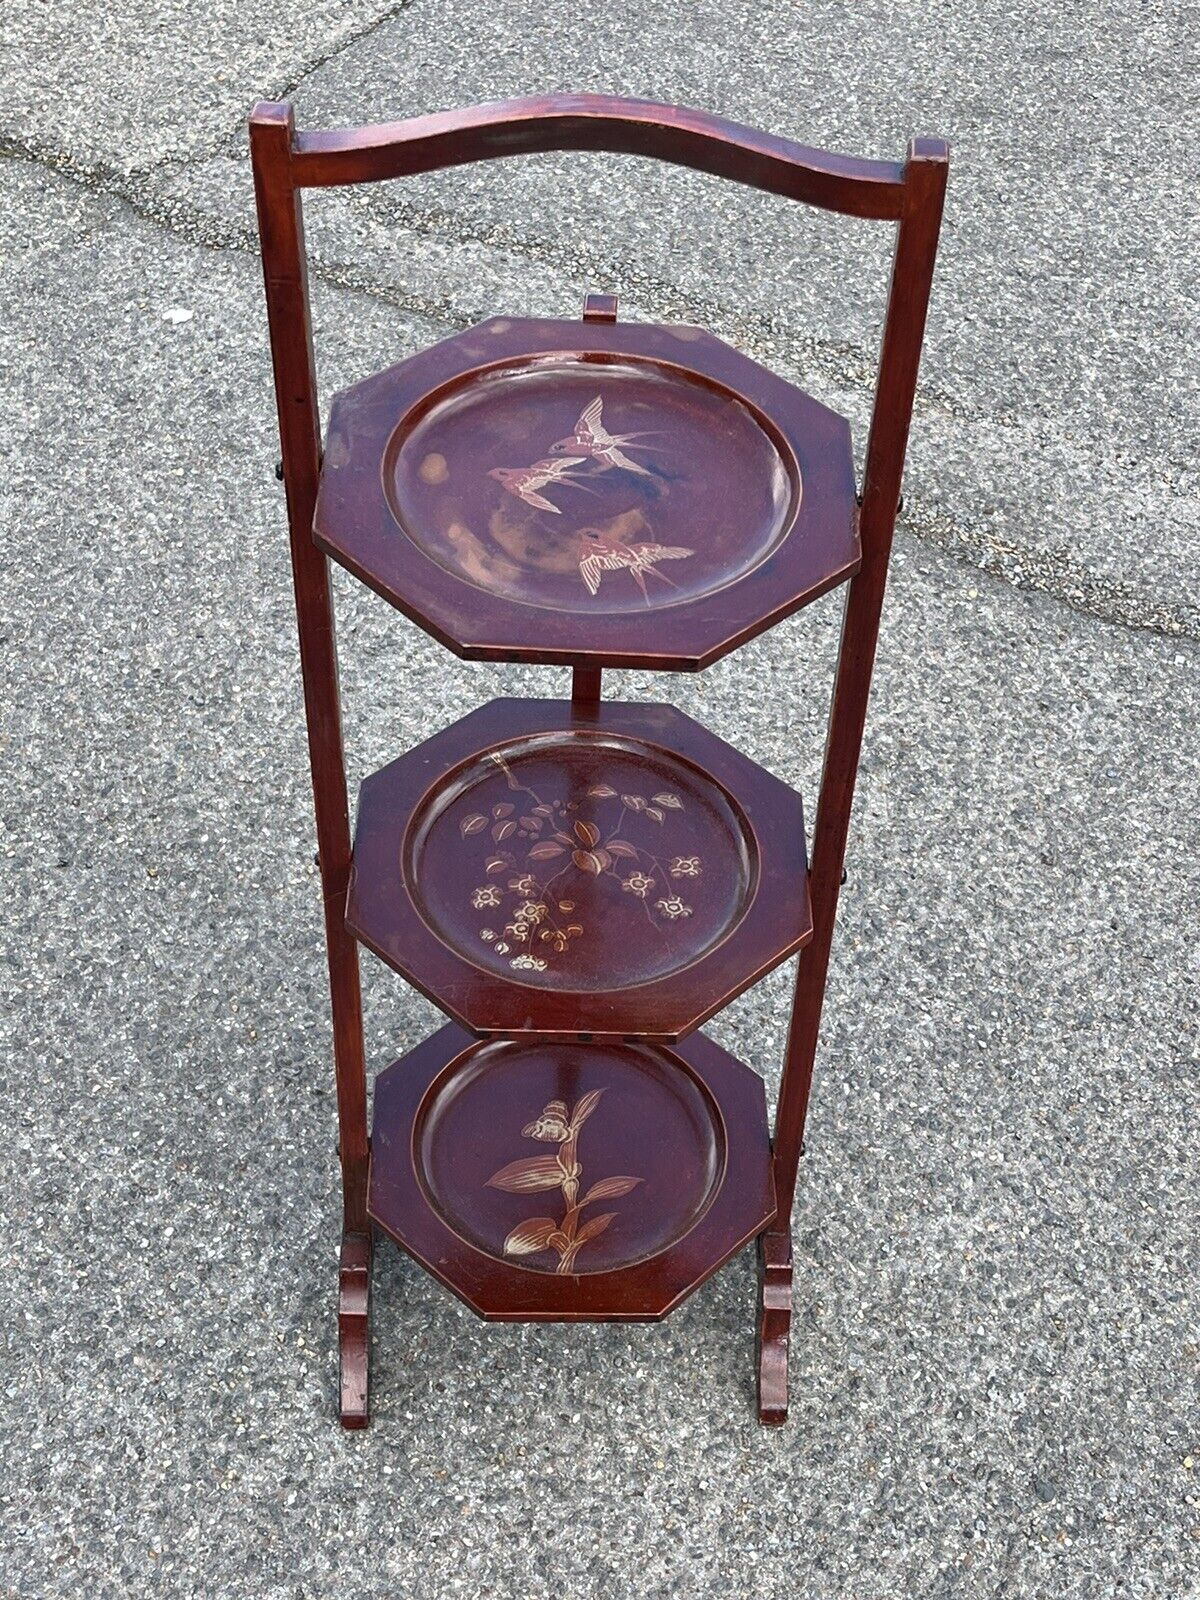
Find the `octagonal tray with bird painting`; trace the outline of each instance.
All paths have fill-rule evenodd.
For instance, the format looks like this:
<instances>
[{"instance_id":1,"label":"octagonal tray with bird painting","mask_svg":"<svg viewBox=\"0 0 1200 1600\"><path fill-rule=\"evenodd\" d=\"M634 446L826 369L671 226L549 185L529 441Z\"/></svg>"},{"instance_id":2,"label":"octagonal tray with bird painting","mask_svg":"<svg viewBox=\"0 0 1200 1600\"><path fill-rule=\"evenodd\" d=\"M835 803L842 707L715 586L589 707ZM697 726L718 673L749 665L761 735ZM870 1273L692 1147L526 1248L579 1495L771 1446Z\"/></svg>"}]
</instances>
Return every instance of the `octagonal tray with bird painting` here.
<instances>
[{"instance_id":1,"label":"octagonal tray with bird painting","mask_svg":"<svg viewBox=\"0 0 1200 1600\"><path fill-rule=\"evenodd\" d=\"M332 411L315 526L318 543L459 652L473 657L576 661L599 654L613 664L701 665L854 570L858 551L848 429L843 420L701 330L636 324L510 323L497 319L340 394Z\"/></svg>"},{"instance_id":2,"label":"octagonal tray with bird painting","mask_svg":"<svg viewBox=\"0 0 1200 1600\"><path fill-rule=\"evenodd\" d=\"M529 605L596 615L664 608L722 588L760 562L779 541L801 490L797 468L760 420L737 398L651 364L604 364L569 357L486 372L454 388L411 427L394 436L384 467L386 488L399 525L447 569L492 593ZM737 484L738 516L728 517L725 496Z\"/></svg>"}]
</instances>

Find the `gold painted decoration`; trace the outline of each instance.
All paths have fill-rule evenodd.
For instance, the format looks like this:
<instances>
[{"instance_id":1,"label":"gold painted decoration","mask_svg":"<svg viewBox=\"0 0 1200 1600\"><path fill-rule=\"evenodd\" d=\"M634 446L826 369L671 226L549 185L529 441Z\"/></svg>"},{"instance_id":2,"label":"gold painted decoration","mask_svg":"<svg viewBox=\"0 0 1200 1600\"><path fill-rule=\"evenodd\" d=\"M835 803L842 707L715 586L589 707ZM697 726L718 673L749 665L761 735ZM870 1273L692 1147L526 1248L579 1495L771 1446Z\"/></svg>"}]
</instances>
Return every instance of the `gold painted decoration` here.
<instances>
[{"instance_id":1,"label":"gold painted decoration","mask_svg":"<svg viewBox=\"0 0 1200 1600\"><path fill-rule=\"evenodd\" d=\"M487 473L509 493L530 507L561 517L563 508L549 498L546 491L573 486L587 491L587 479L614 469L649 478L655 475L631 456L630 452L654 452L659 447L638 443L648 432L611 433L603 424L603 397L597 396L582 412L572 433L550 445L550 454L523 468L497 466ZM651 540L627 541L616 529L587 526L577 529L578 549L575 555L581 580L591 597L598 594L605 573L628 572L648 606L651 602L646 580L649 576L674 588L676 582L658 569L661 562L682 560L696 553L689 547L665 545ZM582 474L575 469L588 468Z\"/></svg>"},{"instance_id":2,"label":"gold painted decoration","mask_svg":"<svg viewBox=\"0 0 1200 1600\"><path fill-rule=\"evenodd\" d=\"M571 886L578 876L603 880L642 903L650 925L660 934L693 911L672 880L700 878L703 869L699 855L661 857L645 839L644 822L652 824L650 832L669 831L673 814L684 811L683 800L669 791L648 797L621 792L602 781L585 791L598 821L577 816L574 806L558 799L546 803L536 791L519 783L503 756L493 752L491 759L505 775L508 791L526 796L522 802L497 801L487 813L476 810L459 821L462 840L478 838L484 849L480 881L470 892L470 906L483 914L478 935L517 972L536 974L568 954L574 942L586 936Z\"/></svg>"},{"instance_id":3,"label":"gold painted decoration","mask_svg":"<svg viewBox=\"0 0 1200 1600\"><path fill-rule=\"evenodd\" d=\"M600 1103L603 1088L584 1094L570 1113L562 1099L546 1104L539 1116L522 1128L523 1137L558 1145L557 1154L516 1159L492 1175L487 1185L515 1195L560 1190L564 1209L561 1219L541 1215L527 1219L510 1232L504 1242L505 1255L519 1257L553 1251L558 1254L557 1274L570 1274L581 1247L604 1232L619 1214L605 1211L582 1221L583 1210L599 1201L620 1198L644 1181L638 1176L620 1175L593 1182L580 1198L579 1192L583 1169L577 1157L580 1128Z\"/></svg>"}]
</instances>

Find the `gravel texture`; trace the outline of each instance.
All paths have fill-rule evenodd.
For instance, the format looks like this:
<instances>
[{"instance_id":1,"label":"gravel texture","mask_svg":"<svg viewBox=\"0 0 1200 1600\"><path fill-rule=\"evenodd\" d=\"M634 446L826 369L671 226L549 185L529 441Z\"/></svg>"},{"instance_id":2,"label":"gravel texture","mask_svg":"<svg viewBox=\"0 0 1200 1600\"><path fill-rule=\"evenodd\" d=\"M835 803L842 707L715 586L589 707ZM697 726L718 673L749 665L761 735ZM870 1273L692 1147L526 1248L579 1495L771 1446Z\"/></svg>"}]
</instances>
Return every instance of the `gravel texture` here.
<instances>
[{"instance_id":1,"label":"gravel texture","mask_svg":"<svg viewBox=\"0 0 1200 1600\"><path fill-rule=\"evenodd\" d=\"M0 526L5 556L0 635L9 669L0 716L6 1137L0 1147L3 1368L0 1594L19 1596L756 1596L1190 1600L1200 1593L1200 1411L1197 1404L1197 707L1193 319L1189 36L1173 8L810 7L629 7L614 27L577 14L415 1L407 8L294 0L278 8L91 6L67 16L17 0L0 19ZM250 98L296 85L304 118L343 123L560 83L687 99L834 147L889 153L917 130L954 139L953 197L873 704L795 1227L798 1266L791 1423L772 1433L753 1422L753 1257L745 1252L661 1326L486 1327L385 1244L376 1260L372 1430L347 1437L334 1422L335 1136L317 889L259 271L251 249L240 119ZM862 421L878 317L882 242L677 174L577 158L511 164L313 206L317 335L326 392L496 308L572 313L585 286L619 288L631 313L704 318ZM613 674L612 694L671 699L812 795L839 613L831 596L696 680ZM337 584L352 781L493 692L559 693L565 674L466 666L340 577ZM776 1087L791 972L781 970L709 1027ZM369 1059L380 1067L435 1026L435 1012L368 957L365 967Z\"/></svg>"}]
</instances>

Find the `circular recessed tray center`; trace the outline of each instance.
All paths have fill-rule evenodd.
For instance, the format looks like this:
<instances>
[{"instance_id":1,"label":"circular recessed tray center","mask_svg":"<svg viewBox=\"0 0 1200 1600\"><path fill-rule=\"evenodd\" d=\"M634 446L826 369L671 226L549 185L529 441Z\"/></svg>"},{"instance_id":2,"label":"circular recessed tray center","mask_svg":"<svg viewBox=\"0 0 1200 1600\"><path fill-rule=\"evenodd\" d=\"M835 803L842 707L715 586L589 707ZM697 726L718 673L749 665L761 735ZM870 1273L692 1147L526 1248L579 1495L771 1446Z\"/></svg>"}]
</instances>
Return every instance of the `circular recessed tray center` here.
<instances>
[{"instance_id":1,"label":"circular recessed tray center","mask_svg":"<svg viewBox=\"0 0 1200 1600\"><path fill-rule=\"evenodd\" d=\"M384 490L403 534L445 570L505 599L578 615L607 615L658 609L707 595L737 580L765 559L793 526L801 495L798 465L769 422L729 389L665 363L632 358L606 359L569 354L474 371L402 419L390 441L383 462Z\"/></svg>"},{"instance_id":2,"label":"circular recessed tray center","mask_svg":"<svg viewBox=\"0 0 1200 1600\"><path fill-rule=\"evenodd\" d=\"M499 1261L545 1273L593 1274L625 1268L666 1250L699 1222L719 1189L726 1169L724 1121L709 1092L675 1053L642 1045L536 1045L493 1042L472 1047L449 1064L429 1087L416 1114L412 1147L417 1178L432 1210L467 1243Z\"/></svg>"},{"instance_id":3,"label":"circular recessed tray center","mask_svg":"<svg viewBox=\"0 0 1200 1600\"><path fill-rule=\"evenodd\" d=\"M576 731L527 737L473 757L446 775L413 815L402 848L402 866L409 895L424 921L441 940L481 970L542 988L613 995L694 964L738 924L752 896L759 866L753 835L726 791L699 769L647 741Z\"/></svg>"}]
</instances>

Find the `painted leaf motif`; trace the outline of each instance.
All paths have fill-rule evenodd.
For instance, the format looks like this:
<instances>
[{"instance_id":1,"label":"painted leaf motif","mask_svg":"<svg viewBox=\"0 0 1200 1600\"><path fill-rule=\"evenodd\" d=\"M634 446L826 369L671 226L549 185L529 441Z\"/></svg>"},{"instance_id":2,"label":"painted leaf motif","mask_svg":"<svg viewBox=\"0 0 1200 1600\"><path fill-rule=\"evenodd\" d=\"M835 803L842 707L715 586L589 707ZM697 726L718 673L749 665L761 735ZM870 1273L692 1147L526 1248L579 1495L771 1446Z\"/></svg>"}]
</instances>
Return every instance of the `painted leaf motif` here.
<instances>
[{"instance_id":1,"label":"painted leaf motif","mask_svg":"<svg viewBox=\"0 0 1200 1600\"><path fill-rule=\"evenodd\" d=\"M517 824L510 820L495 823L492 829L492 836L496 843L500 843L510 837L516 830Z\"/></svg>"},{"instance_id":2,"label":"painted leaf motif","mask_svg":"<svg viewBox=\"0 0 1200 1600\"><path fill-rule=\"evenodd\" d=\"M636 859L638 854L637 849L627 842L622 840L610 840L605 848L614 857L622 859Z\"/></svg>"},{"instance_id":3,"label":"painted leaf motif","mask_svg":"<svg viewBox=\"0 0 1200 1600\"><path fill-rule=\"evenodd\" d=\"M535 1217L522 1223L512 1230L504 1242L504 1253L508 1255L521 1256L540 1252L550 1247L551 1241L557 1230L554 1219L546 1217Z\"/></svg>"},{"instance_id":4,"label":"painted leaf motif","mask_svg":"<svg viewBox=\"0 0 1200 1600\"><path fill-rule=\"evenodd\" d=\"M640 1177L622 1175L600 1180L589 1188L580 1205L586 1205L590 1202L607 1198L615 1198L625 1195L643 1181Z\"/></svg>"},{"instance_id":5,"label":"painted leaf motif","mask_svg":"<svg viewBox=\"0 0 1200 1600\"><path fill-rule=\"evenodd\" d=\"M574 831L580 842L589 847L595 846L598 842L600 837L600 830L593 824L576 820L574 824Z\"/></svg>"},{"instance_id":6,"label":"painted leaf motif","mask_svg":"<svg viewBox=\"0 0 1200 1600\"><path fill-rule=\"evenodd\" d=\"M542 818L530 815L531 816L522 816L519 820L522 825L539 833L544 826L544 822Z\"/></svg>"},{"instance_id":7,"label":"painted leaf motif","mask_svg":"<svg viewBox=\"0 0 1200 1600\"><path fill-rule=\"evenodd\" d=\"M682 802L676 795L668 793L662 793L654 796L653 800L655 804L670 809L683 809Z\"/></svg>"},{"instance_id":8,"label":"painted leaf motif","mask_svg":"<svg viewBox=\"0 0 1200 1600\"><path fill-rule=\"evenodd\" d=\"M644 813L660 824L664 822L664 812L656 806L647 806Z\"/></svg>"},{"instance_id":9,"label":"painted leaf motif","mask_svg":"<svg viewBox=\"0 0 1200 1600\"><path fill-rule=\"evenodd\" d=\"M506 802L494 805L492 815L497 819L501 819L512 814L515 808L513 804Z\"/></svg>"},{"instance_id":10,"label":"painted leaf motif","mask_svg":"<svg viewBox=\"0 0 1200 1600\"><path fill-rule=\"evenodd\" d=\"M463 838L477 833L487 825L487 819L481 814L472 814L462 820L460 824L460 832Z\"/></svg>"},{"instance_id":11,"label":"painted leaf motif","mask_svg":"<svg viewBox=\"0 0 1200 1600\"><path fill-rule=\"evenodd\" d=\"M501 856L493 856L488 858L486 863L485 870L488 875L504 871L507 865L506 858Z\"/></svg>"},{"instance_id":12,"label":"painted leaf motif","mask_svg":"<svg viewBox=\"0 0 1200 1600\"><path fill-rule=\"evenodd\" d=\"M646 803L644 797L622 794L620 798L625 806L635 811L640 811L645 808Z\"/></svg>"},{"instance_id":13,"label":"painted leaf motif","mask_svg":"<svg viewBox=\"0 0 1200 1600\"><path fill-rule=\"evenodd\" d=\"M579 1129L594 1110L604 1092L603 1088L586 1093L577 1103L570 1119L572 1131L577 1133Z\"/></svg>"},{"instance_id":14,"label":"painted leaf motif","mask_svg":"<svg viewBox=\"0 0 1200 1600\"><path fill-rule=\"evenodd\" d=\"M511 1230L504 1242L505 1255L519 1257L551 1251L557 1254L556 1274L574 1274L577 1254L588 1242L602 1235L619 1215L613 1211L599 1215L580 1225L585 1208L597 1201L625 1197L645 1180L630 1174L619 1174L595 1181L580 1200L579 1185L582 1169L577 1152L581 1127L596 1108L606 1090L598 1088L581 1095L569 1113L566 1101L556 1098L545 1103L540 1114L522 1129L522 1135L559 1144L556 1154L515 1161L500 1169L488 1181L489 1185L515 1194L530 1194L543 1190L560 1190L563 1209L561 1221L545 1215L529 1218ZM577 852L595 858L606 851ZM553 935L565 943L563 933L556 928Z\"/></svg>"},{"instance_id":15,"label":"painted leaf motif","mask_svg":"<svg viewBox=\"0 0 1200 1600\"><path fill-rule=\"evenodd\" d=\"M575 1245L580 1245L589 1240L596 1237L604 1231L615 1217L616 1213L605 1213L591 1219L580 1228L575 1240Z\"/></svg>"},{"instance_id":16,"label":"painted leaf motif","mask_svg":"<svg viewBox=\"0 0 1200 1600\"><path fill-rule=\"evenodd\" d=\"M561 832L555 832L553 837L564 845L570 846L574 846L575 840L570 836Z\"/></svg>"},{"instance_id":17,"label":"painted leaf motif","mask_svg":"<svg viewBox=\"0 0 1200 1600\"><path fill-rule=\"evenodd\" d=\"M536 816L540 816L544 818L550 818L553 814L553 807L544 804L540 804L532 807L532 814Z\"/></svg>"},{"instance_id":18,"label":"painted leaf motif","mask_svg":"<svg viewBox=\"0 0 1200 1600\"><path fill-rule=\"evenodd\" d=\"M600 798L612 798L616 796L617 791L610 786L602 784L590 788L587 792L589 796Z\"/></svg>"},{"instance_id":19,"label":"painted leaf motif","mask_svg":"<svg viewBox=\"0 0 1200 1600\"><path fill-rule=\"evenodd\" d=\"M564 853L564 846L553 842L547 841L533 846L528 853L528 859L532 861L542 861L549 860Z\"/></svg>"},{"instance_id":20,"label":"painted leaf motif","mask_svg":"<svg viewBox=\"0 0 1200 1600\"><path fill-rule=\"evenodd\" d=\"M522 1159L508 1164L493 1175L488 1181L488 1185L511 1193L527 1193L560 1188L563 1178L563 1171L556 1157L545 1156Z\"/></svg>"},{"instance_id":21,"label":"painted leaf motif","mask_svg":"<svg viewBox=\"0 0 1200 1600\"><path fill-rule=\"evenodd\" d=\"M572 854L572 861L579 869L592 875L599 875L603 870L602 862L596 853L575 849Z\"/></svg>"}]
</instances>

